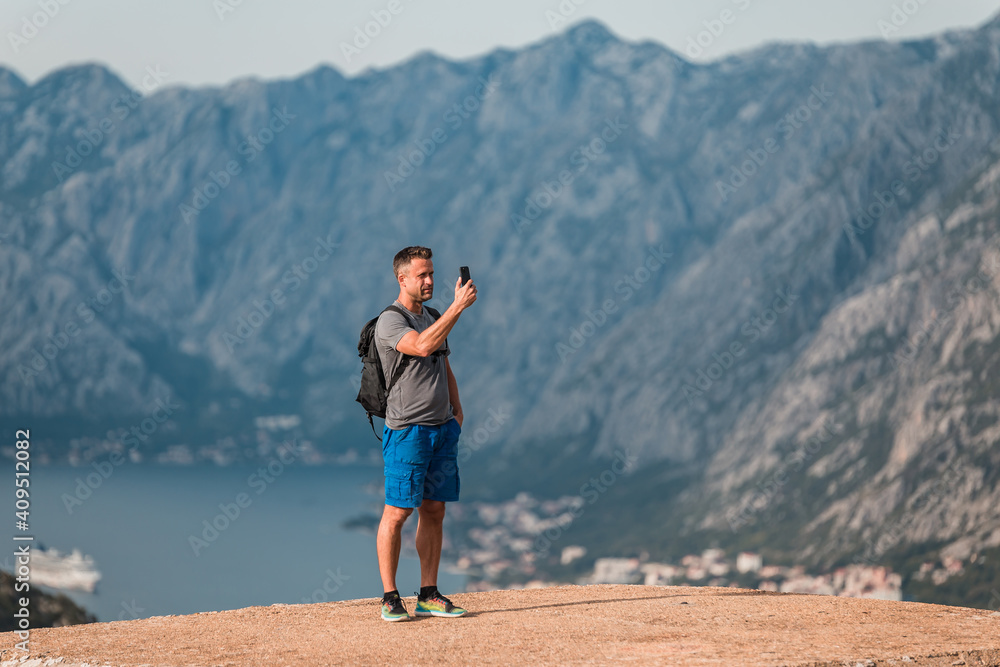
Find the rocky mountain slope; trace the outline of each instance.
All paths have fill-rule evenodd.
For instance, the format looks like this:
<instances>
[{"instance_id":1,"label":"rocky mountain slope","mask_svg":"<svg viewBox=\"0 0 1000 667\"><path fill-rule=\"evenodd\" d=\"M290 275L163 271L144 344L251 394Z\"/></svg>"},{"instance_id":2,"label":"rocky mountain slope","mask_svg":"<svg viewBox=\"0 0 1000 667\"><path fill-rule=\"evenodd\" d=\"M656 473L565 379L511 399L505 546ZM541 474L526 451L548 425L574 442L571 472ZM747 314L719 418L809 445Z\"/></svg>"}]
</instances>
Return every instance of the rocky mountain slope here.
<instances>
[{"instance_id":1,"label":"rocky mountain slope","mask_svg":"<svg viewBox=\"0 0 1000 667\"><path fill-rule=\"evenodd\" d=\"M895 271L875 278L864 290L845 299L824 318L819 329L768 394L757 413L744 415L741 423L724 442L709 469L707 490L728 498L741 489L736 512L707 517L705 525L740 525L781 505L813 511L800 535L806 555L838 546L836 536L860 534L877 542L882 533L915 542L958 541L951 550L963 560L984 546L1000 547L1000 450L1000 408L996 370L999 363L997 337L1000 326L1000 160L971 176L968 186L924 216L913 216L889 260ZM820 529L829 533L829 541L814 540Z\"/></svg>"}]
</instances>

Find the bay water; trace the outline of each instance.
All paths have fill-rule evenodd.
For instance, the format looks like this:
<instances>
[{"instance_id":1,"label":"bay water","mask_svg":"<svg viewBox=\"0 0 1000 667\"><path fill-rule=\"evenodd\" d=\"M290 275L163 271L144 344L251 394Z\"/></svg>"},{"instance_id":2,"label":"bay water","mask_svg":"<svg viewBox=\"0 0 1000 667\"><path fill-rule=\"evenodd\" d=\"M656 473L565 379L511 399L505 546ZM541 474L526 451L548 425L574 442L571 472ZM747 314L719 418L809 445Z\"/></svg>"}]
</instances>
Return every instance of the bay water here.
<instances>
[{"instance_id":1,"label":"bay water","mask_svg":"<svg viewBox=\"0 0 1000 667\"><path fill-rule=\"evenodd\" d=\"M92 557L102 576L94 593L63 591L102 621L109 621L240 608L259 605L308 603L382 596L373 534L341 528L345 520L366 512L380 513L380 499L363 487L382 483L382 467L367 465L327 466L288 465L277 475L260 475L260 467L171 466L123 463L94 489L86 481L97 482L93 466L32 466L30 478L31 501L29 534L35 537L35 545L67 552L75 548ZM419 589L419 562L404 551L396 580L404 597ZM443 565L437 585L446 594L463 591L466 577L447 572ZM14 524L13 462L9 474L0 475L0 497L9 499L11 534ZM0 567L11 572L15 542L0 559Z\"/></svg>"}]
</instances>

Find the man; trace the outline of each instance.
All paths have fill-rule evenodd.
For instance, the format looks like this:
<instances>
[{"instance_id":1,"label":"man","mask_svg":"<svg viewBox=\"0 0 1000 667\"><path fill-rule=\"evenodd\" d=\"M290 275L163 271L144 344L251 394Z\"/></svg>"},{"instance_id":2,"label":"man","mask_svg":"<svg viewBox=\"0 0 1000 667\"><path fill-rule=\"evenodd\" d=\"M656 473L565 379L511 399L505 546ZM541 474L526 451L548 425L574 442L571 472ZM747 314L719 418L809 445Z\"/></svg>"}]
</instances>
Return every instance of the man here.
<instances>
[{"instance_id":1,"label":"man","mask_svg":"<svg viewBox=\"0 0 1000 667\"><path fill-rule=\"evenodd\" d=\"M392 265L401 291L394 305L404 310L406 316L389 309L379 317L375 330L375 340L386 379L391 378L406 354L413 357L387 397L386 421L383 436L383 452L385 480L385 505L377 536L377 551L384 592L381 617L389 622L409 619L395 583L401 545L402 526L415 507L419 509L416 540L421 569L421 587L415 611L416 616L458 617L467 611L453 604L437 590L437 577L442 544L445 503L458 501L460 485L457 463L457 448L463 417L457 384L446 355L450 353L446 339L462 312L476 301L477 291L471 280L464 285L457 281L454 301L436 321L422 304L433 297L434 275L431 249L414 245L398 252Z\"/></svg>"}]
</instances>

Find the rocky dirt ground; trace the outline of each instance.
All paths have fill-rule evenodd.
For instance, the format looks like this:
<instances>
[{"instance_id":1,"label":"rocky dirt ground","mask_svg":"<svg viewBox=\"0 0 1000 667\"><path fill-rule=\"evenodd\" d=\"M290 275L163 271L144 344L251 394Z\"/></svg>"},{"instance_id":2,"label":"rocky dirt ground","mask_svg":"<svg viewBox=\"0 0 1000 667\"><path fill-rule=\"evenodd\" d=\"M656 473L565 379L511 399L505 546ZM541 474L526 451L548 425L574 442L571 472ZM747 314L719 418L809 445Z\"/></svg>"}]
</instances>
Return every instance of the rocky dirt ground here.
<instances>
[{"instance_id":1,"label":"rocky dirt ground","mask_svg":"<svg viewBox=\"0 0 1000 667\"><path fill-rule=\"evenodd\" d=\"M35 630L31 632L29 658L16 651L13 633L0 634L0 666L236 666L248 665L427 664L444 660L452 664L582 664L635 663L677 665L879 665L1000 665L1000 612L915 603L771 593L739 589L594 585L450 595L452 600L470 610L463 618L417 618L392 624L381 621L376 598L309 605L282 605ZM415 598L404 599L412 614Z\"/></svg>"}]
</instances>

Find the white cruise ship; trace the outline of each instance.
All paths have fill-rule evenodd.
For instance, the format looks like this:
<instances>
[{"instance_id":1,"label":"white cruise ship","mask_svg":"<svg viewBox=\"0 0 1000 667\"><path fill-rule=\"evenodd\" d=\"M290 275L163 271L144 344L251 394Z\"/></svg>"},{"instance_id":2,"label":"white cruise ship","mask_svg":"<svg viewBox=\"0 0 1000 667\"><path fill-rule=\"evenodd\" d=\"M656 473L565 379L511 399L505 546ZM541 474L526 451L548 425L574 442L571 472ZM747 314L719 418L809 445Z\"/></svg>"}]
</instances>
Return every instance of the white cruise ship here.
<instances>
[{"instance_id":1,"label":"white cruise ship","mask_svg":"<svg viewBox=\"0 0 1000 667\"><path fill-rule=\"evenodd\" d=\"M38 584L63 589L76 589L92 593L102 575L96 568L92 557L83 555L79 550L75 549L69 554L63 554L54 549L32 549L30 562L31 572L31 581Z\"/></svg>"}]
</instances>

